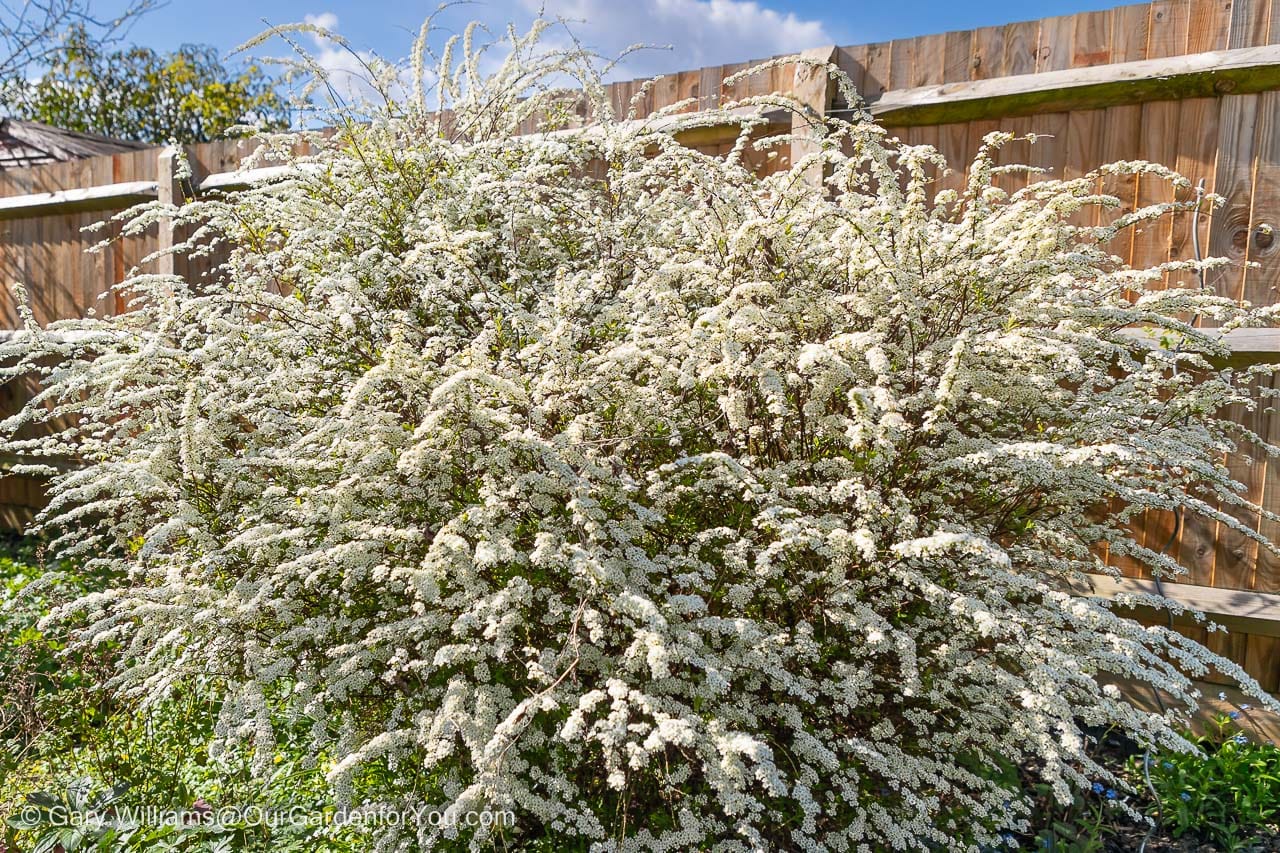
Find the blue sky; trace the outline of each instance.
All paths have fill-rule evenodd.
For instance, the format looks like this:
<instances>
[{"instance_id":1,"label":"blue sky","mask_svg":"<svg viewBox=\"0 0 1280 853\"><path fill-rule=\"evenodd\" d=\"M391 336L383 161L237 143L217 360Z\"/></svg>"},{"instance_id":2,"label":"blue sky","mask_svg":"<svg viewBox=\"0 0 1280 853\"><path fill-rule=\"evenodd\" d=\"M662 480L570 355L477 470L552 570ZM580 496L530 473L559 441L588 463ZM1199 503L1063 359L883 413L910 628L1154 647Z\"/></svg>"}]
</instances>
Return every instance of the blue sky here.
<instances>
[{"instance_id":1,"label":"blue sky","mask_svg":"<svg viewBox=\"0 0 1280 853\"><path fill-rule=\"evenodd\" d=\"M634 43L671 45L672 51L647 51L628 60L625 72L638 76L772 55L828 43L853 44L1106 8L1119 0L1046 0L1033 4L1001 0L895 0L889 3L789 0L487 0L452 7L440 19L446 29L459 28L470 20L481 20L501 31L509 21L526 26L543 4L550 15L586 21L575 29L587 44L610 56ZM264 28L263 19L275 24L314 19L331 26L355 46L394 60L407 54L419 24L439 5L435 0L172 0L143 19L133 28L132 40L160 49L170 49L184 42L208 43L225 52ZM341 68L348 62L340 54L318 48L323 64ZM263 47L256 53L275 56L285 51Z\"/></svg>"}]
</instances>

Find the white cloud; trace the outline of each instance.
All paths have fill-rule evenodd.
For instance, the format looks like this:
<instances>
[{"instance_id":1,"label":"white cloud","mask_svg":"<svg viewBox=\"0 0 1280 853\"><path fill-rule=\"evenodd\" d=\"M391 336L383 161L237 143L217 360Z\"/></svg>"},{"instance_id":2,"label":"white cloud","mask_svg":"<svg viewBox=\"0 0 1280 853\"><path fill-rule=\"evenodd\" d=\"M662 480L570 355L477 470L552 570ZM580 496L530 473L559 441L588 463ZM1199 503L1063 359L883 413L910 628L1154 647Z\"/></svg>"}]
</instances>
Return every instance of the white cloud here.
<instances>
[{"instance_id":1,"label":"white cloud","mask_svg":"<svg viewBox=\"0 0 1280 853\"><path fill-rule=\"evenodd\" d=\"M306 24L328 30L337 31L339 24L339 20L336 14L329 12L324 12L315 15L307 14L304 19Z\"/></svg>"},{"instance_id":2,"label":"white cloud","mask_svg":"<svg viewBox=\"0 0 1280 853\"><path fill-rule=\"evenodd\" d=\"M318 34L312 34L313 47L310 52L311 59L327 73L330 84L342 99L351 102L376 98L375 90L369 83L370 74L368 66L376 66L376 57L374 53L364 50L352 50ZM306 24L327 30L335 34L339 32L340 20L334 12L326 11L316 14L307 14L304 19ZM396 92L397 97L403 92Z\"/></svg>"},{"instance_id":3,"label":"white cloud","mask_svg":"<svg viewBox=\"0 0 1280 853\"><path fill-rule=\"evenodd\" d=\"M449 34L459 32L468 20L481 17L492 35L500 37L510 22L524 32L541 10L549 20L564 20L568 29L554 28L543 37L543 47L568 47L570 33L585 46L610 60L637 43L653 47L630 54L609 75L609 79L643 78L684 69L767 58L833 42L823 22L768 8L753 0L490 0L478 4L460 4L436 23L443 25L431 41L437 49ZM376 58L369 50L350 51L326 39L313 36L312 58L329 73L331 83L342 98L354 102L373 96L364 64ZM307 15L304 22L336 33L340 31L340 17L330 10ZM491 67L506 50L496 44L481 65ZM403 71L398 97L403 97L410 85L408 70ZM400 62L410 46L405 39L402 53L384 58Z\"/></svg>"},{"instance_id":4,"label":"white cloud","mask_svg":"<svg viewBox=\"0 0 1280 853\"><path fill-rule=\"evenodd\" d=\"M803 19L790 12L781 13L751 0L544 0L519 0L523 17L534 15L544 6L547 16L582 22L569 25L581 42L610 58L635 43L672 47L671 50L646 50L629 56L614 76L644 76L711 65L758 59L824 45L832 40L821 21Z\"/></svg>"}]
</instances>

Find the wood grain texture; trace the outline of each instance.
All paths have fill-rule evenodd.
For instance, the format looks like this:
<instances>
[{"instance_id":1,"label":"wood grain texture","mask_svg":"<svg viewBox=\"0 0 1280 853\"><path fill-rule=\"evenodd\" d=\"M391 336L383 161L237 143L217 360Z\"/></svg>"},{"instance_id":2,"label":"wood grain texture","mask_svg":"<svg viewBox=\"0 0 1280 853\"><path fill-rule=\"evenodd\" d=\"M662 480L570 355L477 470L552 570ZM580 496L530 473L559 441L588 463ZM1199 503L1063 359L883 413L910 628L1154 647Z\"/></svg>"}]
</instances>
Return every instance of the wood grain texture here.
<instances>
[{"instance_id":1,"label":"wood grain texture","mask_svg":"<svg viewBox=\"0 0 1280 853\"><path fill-rule=\"evenodd\" d=\"M1138 155L1142 113L1140 106L1132 105L1109 108L1103 111L1101 142L1101 163L1135 159ZM1098 224L1108 222L1121 215L1135 210L1137 178L1131 175L1113 175L1101 179L1099 189L1102 194L1118 198L1118 207L1098 209ZM1132 231L1126 231L1119 235L1110 249L1127 262L1132 258Z\"/></svg>"},{"instance_id":2,"label":"wood grain texture","mask_svg":"<svg viewBox=\"0 0 1280 853\"><path fill-rule=\"evenodd\" d=\"M1246 276L1242 265L1249 260L1252 206L1259 139L1258 121L1261 95L1238 95L1222 98L1214 177L1215 191L1226 198L1222 208L1214 213L1210 227L1207 252L1211 256L1223 256L1240 263L1208 278L1210 284L1220 293L1236 298L1245 298ZM1214 532L1212 571L1208 582L1223 589L1244 589L1255 584L1260 550L1256 540L1224 523L1218 523ZM1263 501L1267 477L1267 464L1249 452L1242 439L1237 441L1237 452L1228 455L1225 463L1232 478L1242 485L1242 496L1255 504ZM1256 670L1254 674L1266 677L1269 668L1256 660L1258 644L1255 640L1255 660L1249 661L1250 636L1212 633L1206 643L1210 649ZM1228 415L1250 431L1266 436L1272 427L1274 416L1264 405L1254 408L1234 406ZM1253 6L1242 4L1234 10L1227 28L1229 46L1234 48L1250 27L1239 22L1253 15ZM1218 508L1248 529L1257 530L1262 526L1259 513L1224 504Z\"/></svg>"},{"instance_id":3,"label":"wood grain texture","mask_svg":"<svg viewBox=\"0 0 1280 853\"><path fill-rule=\"evenodd\" d=\"M886 92L870 104L872 115L896 125L935 124L1162 101L1169 102L1202 97L1218 97L1225 93L1244 94L1280 89L1280 46L1259 46L1074 69L1055 70L995 79L933 85Z\"/></svg>"},{"instance_id":4,"label":"wood grain texture","mask_svg":"<svg viewBox=\"0 0 1280 853\"><path fill-rule=\"evenodd\" d=\"M835 62L837 50L834 45L806 50L802 55L806 62L797 62L794 67L794 75L791 87L792 96L806 107L806 113L794 113L791 122L791 162L796 165L803 158L821 150L820 138L823 120L831 106L834 93L834 85L823 65ZM804 179L815 187L821 187L824 176L820 163L807 170Z\"/></svg>"},{"instance_id":5,"label":"wood grain texture","mask_svg":"<svg viewBox=\"0 0 1280 853\"><path fill-rule=\"evenodd\" d=\"M1268 30L1272 17L1272 0L1232 0L1230 6L1226 42L1228 47L1260 46L1270 43Z\"/></svg>"},{"instance_id":6,"label":"wood grain texture","mask_svg":"<svg viewBox=\"0 0 1280 853\"><path fill-rule=\"evenodd\" d=\"M1006 26L989 26L972 30L971 69L968 79L974 80L995 78L1004 75L1005 39Z\"/></svg>"},{"instance_id":7,"label":"wood grain texture","mask_svg":"<svg viewBox=\"0 0 1280 853\"><path fill-rule=\"evenodd\" d=\"M1041 20L1039 30L1035 55L1037 72L1066 70L1072 67L1074 35L1076 23L1076 16L1058 16Z\"/></svg>"},{"instance_id":8,"label":"wood grain texture","mask_svg":"<svg viewBox=\"0 0 1280 853\"><path fill-rule=\"evenodd\" d=\"M973 57L972 52L974 35L972 31L953 31L945 34L944 56L942 82L947 83L966 81L970 79L970 75L973 68Z\"/></svg>"},{"instance_id":9,"label":"wood grain texture","mask_svg":"<svg viewBox=\"0 0 1280 853\"><path fill-rule=\"evenodd\" d=\"M1220 521L1217 528L1213 572L1209 584L1224 589L1247 589L1252 587L1259 557L1259 543L1246 533L1233 529ZM1254 456L1250 445L1241 437L1237 442L1237 452L1229 454L1226 463L1232 478L1242 485L1241 496L1255 505L1261 502L1267 471L1265 460ZM1230 419L1256 434L1267 434L1269 417L1264 404L1252 409L1242 406L1233 406L1229 412ZM1222 510L1250 531L1258 530L1261 519L1258 512L1238 507L1222 506Z\"/></svg>"},{"instance_id":10,"label":"wood grain texture","mask_svg":"<svg viewBox=\"0 0 1280 853\"><path fill-rule=\"evenodd\" d=\"M1031 132L1031 118L1021 118L1001 121L980 121L971 123L971 131L975 138L975 151L987 133L999 130L1014 134L1015 139L1007 143L996 151L995 161L997 166L1014 166L1025 165L1029 158L1029 144L1024 137ZM1027 185L1027 176L1025 172L1016 171L995 176L992 184L1011 195Z\"/></svg>"},{"instance_id":11,"label":"wood grain texture","mask_svg":"<svg viewBox=\"0 0 1280 853\"><path fill-rule=\"evenodd\" d=\"M747 83L747 92L749 96L757 96L769 94L773 91L772 84L772 74L766 71L760 71L749 76ZM767 59L751 60L747 65L754 66L758 66L768 61Z\"/></svg>"},{"instance_id":12,"label":"wood grain texture","mask_svg":"<svg viewBox=\"0 0 1280 853\"><path fill-rule=\"evenodd\" d=\"M1185 49L1186 53L1195 53L1225 49L1228 45L1234 4L1236 0L1190 0L1188 16L1188 34Z\"/></svg>"},{"instance_id":13,"label":"wood grain texture","mask_svg":"<svg viewBox=\"0 0 1280 853\"><path fill-rule=\"evenodd\" d=\"M1266 13L1268 20L1264 27L1267 43L1272 44L1280 43L1280 7L1280 0L1255 0L1259 3L1269 7Z\"/></svg>"},{"instance_id":14,"label":"wood grain texture","mask_svg":"<svg viewBox=\"0 0 1280 853\"><path fill-rule=\"evenodd\" d=\"M733 84L721 86L721 98L723 103L729 103L747 97L749 89L748 83L745 79ZM722 73L726 80L736 74L746 69L748 64L743 62L722 65Z\"/></svg>"},{"instance_id":15,"label":"wood grain texture","mask_svg":"<svg viewBox=\"0 0 1280 853\"><path fill-rule=\"evenodd\" d=\"M1112 34L1113 16L1109 10L1095 12L1083 13L1072 17L1073 34L1072 39L1071 58L1068 67L1090 67L1112 63Z\"/></svg>"},{"instance_id":16,"label":"wood grain texture","mask_svg":"<svg viewBox=\"0 0 1280 853\"><path fill-rule=\"evenodd\" d=\"M1264 690L1273 693L1280 692L1280 638L1251 635L1246 637L1244 667L1247 673L1256 679Z\"/></svg>"},{"instance_id":17,"label":"wood grain texture","mask_svg":"<svg viewBox=\"0 0 1280 853\"><path fill-rule=\"evenodd\" d=\"M1180 103L1179 131L1177 137L1177 156L1171 165L1193 185L1174 194L1179 201L1192 201L1196 194L1195 186L1203 179L1206 189L1213 187L1218 133L1219 99L1189 99ZM1198 218L1186 211L1177 212L1172 216L1169 255L1170 260L1194 258L1191 226L1193 219L1198 223L1199 239L1202 255L1207 246L1211 219L1207 205L1203 205ZM1181 272L1170 275L1169 287L1187 287L1198 286L1197 277L1192 273Z\"/></svg>"},{"instance_id":18,"label":"wood grain texture","mask_svg":"<svg viewBox=\"0 0 1280 853\"><path fill-rule=\"evenodd\" d=\"M946 63L946 34L932 34L915 39L913 67L909 78L913 87L936 85L944 82L944 67Z\"/></svg>"},{"instance_id":19,"label":"wood grain texture","mask_svg":"<svg viewBox=\"0 0 1280 853\"><path fill-rule=\"evenodd\" d=\"M1244 668L1266 689L1273 692L1280 691L1280 638L1254 635L1246 641ZM1280 593L1280 558L1260 546L1250 588L1261 592ZM1263 467L1262 508L1273 513L1280 513L1280 462L1255 452L1255 456ZM1273 444L1280 441L1280 405L1273 399L1268 402L1263 414L1265 425L1264 438ZM1280 542L1280 524L1261 518L1258 532L1273 542ZM1267 145L1260 145L1258 166L1272 168L1280 166L1272 160L1274 153L1268 153L1264 162L1261 153L1271 149L1273 136L1269 134ZM1273 391L1280 391L1280 375L1271 377L1269 383ZM1264 269L1274 269L1274 264L1264 264Z\"/></svg>"},{"instance_id":20,"label":"wood grain texture","mask_svg":"<svg viewBox=\"0 0 1280 853\"><path fill-rule=\"evenodd\" d=\"M891 42L880 42L867 45L866 63L864 69L864 87L863 92L864 98L871 99L877 98L890 88L891 66Z\"/></svg>"},{"instance_id":21,"label":"wood grain texture","mask_svg":"<svg viewBox=\"0 0 1280 853\"><path fill-rule=\"evenodd\" d=\"M1271 224L1280 219L1280 93L1268 93L1261 96L1259 117L1255 127L1255 147L1253 207L1251 217L1255 222ZM1278 301L1274 290L1280 285L1280 257L1275 244L1262 248L1254 247L1253 259L1260 264L1259 269L1250 271L1246 284L1247 297L1270 303ZM1261 506L1268 511L1280 515L1280 460L1269 459L1260 453L1254 453L1264 467ZM1265 549L1260 549L1251 584L1253 589L1280 592L1280 558ZM1280 443L1280 402L1274 399L1267 402L1266 429L1261 435L1274 445ZM1280 524L1262 518L1259 523L1259 532L1273 542L1280 542ZM1272 387L1280 391L1280 375L1272 379Z\"/></svg>"},{"instance_id":22,"label":"wood grain texture","mask_svg":"<svg viewBox=\"0 0 1280 853\"><path fill-rule=\"evenodd\" d=\"M1269 305L1280 301L1280 92L1268 92L1257 96L1257 109L1254 122L1253 159L1250 186L1250 211L1248 219L1249 229L1245 236L1246 260L1259 266L1244 271L1243 299L1255 305Z\"/></svg>"},{"instance_id":23,"label":"wood grain texture","mask_svg":"<svg viewBox=\"0 0 1280 853\"><path fill-rule=\"evenodd\" d=\"M1151 4L1146 58L1152 59L1183 55L1187 50L1190 13L1190 0L1156 0Z\"/></svg>"},{"instance_id":24,"label":"wood grain texture","mask_svg":"<svg viewBox=\"0 0 1280 853\"><path fill-rule=\"evenodd\" d=\"M850 79L854 88L861 96L865 97L866 78L865 73L869 45L859 45L855 46L837 48L836 64Z\"/></svg>"},{"instance_id":25,"label":"wood grain texture","mask_svg":"<svg viewBox=\"0 0 1280 853\"><path fill-rule=\"evenodd\" d=\"M721 100L721 82L724 78L723 66L709 66L702 69L699 74L699 110L717 109L720 104Z\"/></svg>"},{"instance_id":26,"label":"wood grain texture","mask_svg":"<svg viewBox=\"0 0 1280 853\"><path fill-rule=\"evenodd\" d=\"M677 72L677 102L682 102L698 98L701 78L700 71L694 70ZM697 103L691 103L681 111L686 112L695 112L698 108ZM766 84L764 92L772 91L771 87Z\"/></svg>"},{"instance_id":27,"label":"wood grain texture","mask_svg":"<svg viewBox=\"0 0 1280 853\"><path fill-rule=\"evenodd\" d=\"M968 166L975 152L971 144L969 129L967 124L949 124L941 127L937 143L939 150L947 160L950 166L948 174L944 176L941 182L941 188L948 188L959 192L963 192Z\"/></svg>"},{"instance_id":28,"label":"wood grain texture","mask_svg":"<svg viewBox=\"0 0 1280 853\"><path fill-rule=\"evenodd\" d=\"M890 47L889 80L889 89L895 89L911 88L911 82L914 76L917 40L913 38L893 40Z\"/></svg>"},{"instance_id":29,"label":"wood grain texture","mask_svg":"<svg viewBox=\"0 0 1280 853\"><path fill-rule=\"evenodd\" d=\"M1280 595L1247 591L1214 588L1209 586L1184 583L1169 584L1164 583L1163 596L1192 611L1203 614L1229 630L1253 633L1260 636L1280 637L1280 622L1273 616L1280 608ZM1161 587L1151 580L1116 579L1106 575L1088 575L1091 589L1077 590L1082 594L1090 594L1103 599L1112 599L1125 594L1161 594ZM1175 624L1191 621L1190 613L1174 617Z\"/></svg>"},{"instance_id":30,"label":"wood grain texture","mask_svg":"<svg viewBox=\"0 0 1280 853\"><path fill-rule=\"evenodd\" d=\"M1151 24L1151 10L1146 4L1116 7L1112 12L1112 26L1111 61L1117 63L1144 60L1148 58L1147 46Z\"/></svg>"},{"instance_id":31,"label":"wood grain texture","mask_svg":"<svg viewBox=\"0 0 1280 853\"><path fill-rule=\"evenodd\" d=\"M1104 112L1096 110L1080 110L1067 113L1066 129L1061 155L1062 178L1069 180L1083 177L1103 164L1102 147L1102 124ZM1084 207L1070 218L1072 223L1083 228L1095 224L1097 214L1095 207Z\"/></svg>"},{"instance_id":32,"label":"wood grain texture","mask_svg":"<svg viewBox=\"0 0 1280 853\"><path fill-rule=\"evenodd\" d=\"M1255 129L1258 116L1259 95L1231 95L1221 99L1213 191L1226 199L1213 214L1207 251L1207 256L1228 258L1232 265L1213 271L1208 277L1208 283L1221 295L1234 299L1244 298L1245 263L1250 236Z\"/></svg>"},{"instance_id":33,"label":"wood grain texture","mask_svg":"<svg viewBox=\"0 0 1280 853\"><path fill-rule=\"evenodd\" d=\"M1039 21L1030 21L1006 25L1003 38L1004 58L999 73L991 76L1008 76L1034 73L1036 70L1037 56L1039 48Z\"/></svg>"},{"instance_id":34,"label":"wood grain texture","mask_svg":"<svg viewBox=\"0 0 1280 853\"><path fill-rule=\"evenodd\" d=\"M1171 164L1176 161L1180 132L1180 102L1156 102L1143 105L1138 148L1138 159L1160 164ZM1136 268L1152 267L1168 260L1171 234L1171 220L1167 215L1140 223L1134 232L1131 264ZM1140 175L1137 180L1137 205L1139 209L1153 205L1174 201L1174 188L1166 178L1152 175Z\"/></svg>"},{"instance_id":35,"label":"wood grain texture","mask_svg":"<svg viewBox=\"0 0 1280 853\"><path fill-rule=\"evenodd\" d=\"M1029 181L1062 179L1069 120L1069 113L1049 113L1032 117L1030 123L1030 133L1036 137L1036 141L1029 147L1028 165L1044 170L1043 174L1031 177Z\"/></svg>"}]
</instances>

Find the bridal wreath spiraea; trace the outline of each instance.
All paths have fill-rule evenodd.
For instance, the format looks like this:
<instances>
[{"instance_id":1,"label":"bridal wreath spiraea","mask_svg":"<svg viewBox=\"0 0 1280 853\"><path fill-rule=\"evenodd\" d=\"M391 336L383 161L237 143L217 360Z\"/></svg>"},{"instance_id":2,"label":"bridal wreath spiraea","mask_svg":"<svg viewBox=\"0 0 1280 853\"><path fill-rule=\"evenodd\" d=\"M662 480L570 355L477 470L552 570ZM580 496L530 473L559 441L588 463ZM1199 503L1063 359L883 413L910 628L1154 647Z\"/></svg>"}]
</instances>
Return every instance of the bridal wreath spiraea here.
<instances>
[{"instance_id":1,"label":"bridal wreath spiraea","mask_svg":"<svg viewBox=\"0 0 1280 853\"><path fill-rule=\"evenodd\" d=\"M47 391L9 426L4 452L77 457L84 466L56 475L45 519L65 551L125 580L60 612L85 643L115 640L126 649L116 689L150 696L197 681L222 695L219 749L250 747L268 762L280 721L304 719L339 799L515 811L515 827L420 826L414 845L565 849L973 849L1025 824L1026 796L1002 767L1049 783L1059 796L1115 776L1089 756L1085 727L1115 726L1145 743L1189 750L1174 730L1198 699L1191 680L1215 667L1276 706L1240 669L1164 626L1146 627L1087 594L1082 573L1105 572L1103 550L1170 574L1177 565L1132 538L1131 524L1145 509L1181 506L1235 528L1250 511L1223 462L1236 443L1256 439L1217 413L1260 404L1247 372L1218 368L1221 345L1187 324L1194 315L1221 325L1260 324L1266 315L1194 288L1160 289L1174 263L1135 272L1109 253L1116 233L1172 212L1167 205L1081 228L1082 208L1116 206L1096 192L1108 173L1188 185L1158 165L1122 162L1076 180L1045 180L1007 195L992 159L1008 135L989 135L960 192L935 192L938 153L892 140L864 116L826 122L820 152L764 178L743 166L752 136L721 158L677 145L671 119L615 120L582 54L537 52L534 32L485 80L472 51L442 73L447 112L403 102L335 133L268 136L252 162L292 165L285 178L176 211L230 257L212 283L138 274L121 285L134 307L120 316L59 322L7 344L2 356L42 375ZM581 78L595 118L589 127L517 136L525 115L573 115L557 80ZM1143 712L1116 681L1156 688L1168 710ZM15 425L59 417L64 430L38 441L11 437ZM135 231L174 211L154 205L131 214Z\"/></svg>"}]
</instances>

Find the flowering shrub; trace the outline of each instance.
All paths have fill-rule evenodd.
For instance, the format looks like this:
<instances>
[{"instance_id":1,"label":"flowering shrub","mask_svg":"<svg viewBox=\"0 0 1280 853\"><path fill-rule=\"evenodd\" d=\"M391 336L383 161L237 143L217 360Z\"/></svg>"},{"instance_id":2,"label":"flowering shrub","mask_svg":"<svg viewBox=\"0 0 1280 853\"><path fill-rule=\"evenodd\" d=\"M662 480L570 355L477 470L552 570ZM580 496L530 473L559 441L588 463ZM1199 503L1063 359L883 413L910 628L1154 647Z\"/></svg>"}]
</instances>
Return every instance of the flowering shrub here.
<instances>
[{"instance_id":1,"label":"flowering shrub","mask_svg":"<svg viewBox=\"0 0 1280 853\"><path fill-rule=\"evenodd\" d=\"M1026 829L1026 797L988 767L1022 765L1064 801L1095 783L1125 785L1086 751L1082 726L1113 726L1170 752L1193 748L1177 734L1197 697L1190 679L1213 667L1234 677L1267 709L1276 705L1238 668L1170 629L1143 626L1087 593L1082 572L1104 572L1100 549L1172 574L1177 564L1133 540L1128 523L1145 509L1181 506L1239 528L1231 509L1248 507L1221 462L1235 442L1255 439L1216 413L1255 402L1248 375L1212 366L1223 345L1187 322L1195 314L1228 326L1262 322L1262 315L1200 290L1158 288L1188 261L1132 271L1107 252L1109 240L1174 208L1152 207L1092 228L1071 224L1080 209L1117 203L1097 194L1098 174L1006 192L995 186L998 133L977 153L963 192L935 192L938 153L898 142L861 116L816 127L821 150L766 178L744 166L745 149L790 141L753 139L748 119L735 152L718 159L676 144L671 120L616 121L582 54L537 52L535 31L486 79L471 47L441 66L442 113L411 99L337 132L268 135L249 165L286 164L285 179L170 211L155 205L133 213L132 230L172 214L223 241L230 258L211 283L138 273L121 285L134 310L35 329L2 353L44 376L47 391L8 426L75 416L50 439L7 439L4 451L78 456L85 467L56 475L43 524L60 532L61 551L128 580L58 611L84 644L118 641L128 662L112 685L126 695L161 696L199 675L223 689L214 751L251 748L265 771L278 723L305 721L338 799L516 811L517 827L420 826L417 841L611 849L956 849ZM564 74L578 74L595 117L590 127L519 137L526 115L569 116ZM1113 680L1158 688L1169 710L1150 714L1129 703ZM1100 170L1187 185L1161 166L1125 162ZM805 179L824 169L827 193Z\"/></svg>"}]
</instances>

